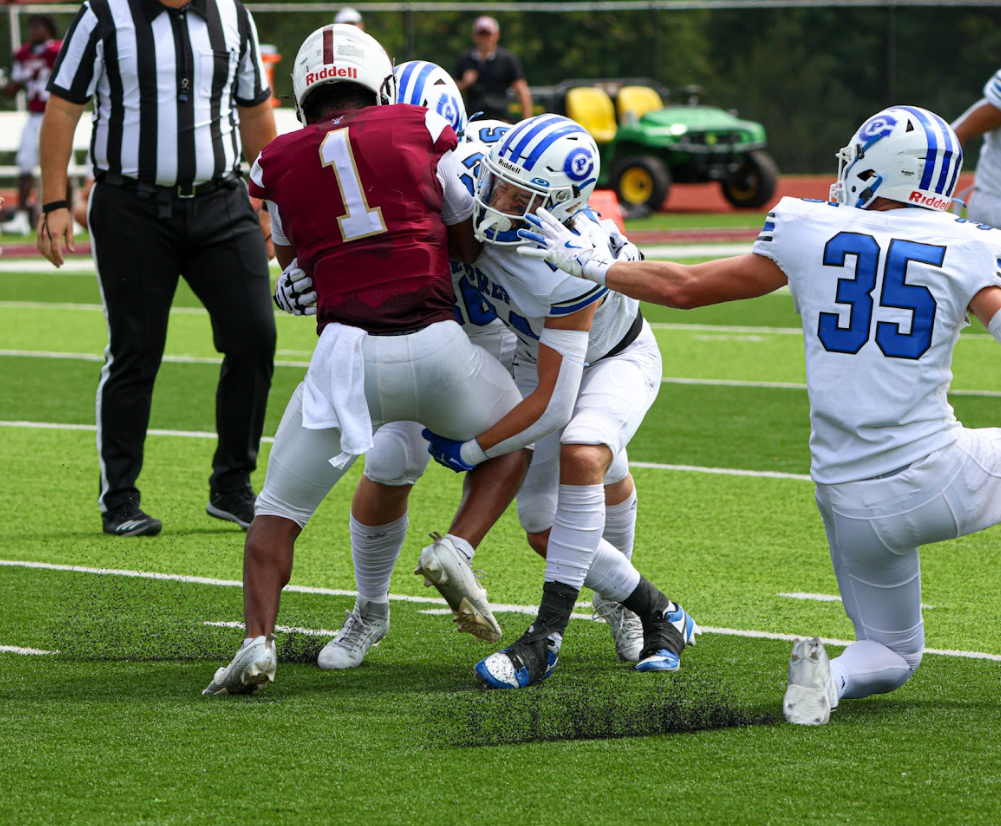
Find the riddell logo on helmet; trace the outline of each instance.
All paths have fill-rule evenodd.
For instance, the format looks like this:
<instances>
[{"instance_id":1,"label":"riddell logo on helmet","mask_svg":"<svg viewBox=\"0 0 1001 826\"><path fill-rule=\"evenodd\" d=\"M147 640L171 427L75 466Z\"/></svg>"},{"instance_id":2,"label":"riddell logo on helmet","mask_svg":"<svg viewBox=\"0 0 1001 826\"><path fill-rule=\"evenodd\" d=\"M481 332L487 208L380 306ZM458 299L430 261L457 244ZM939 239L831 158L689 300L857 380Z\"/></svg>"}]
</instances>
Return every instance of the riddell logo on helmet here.
<instances>
[{"instance_id":1,"label":"riddell logo on helmet","mask_svg":"<svg viewBox=\"0 0 1001 826\"><path fill-rule=\"evenodd\" d=\"M333 65L325 66L318 72L306 74L305 85L308 86L318 81L334 78L348 78L356 80L358 76L357 69L353 67L343 67L339 68Z\"/></svg>"},{"instance_id":2,"label":"riddell logo on helmet","mask_svg":"<svg viewBox=\"0 0 1001 826\"><path fill-rule=\"evenodd\" d=\"M910 202L923 207L939 210L943 210L948 209L951 204L951 199L925 195L918 191L912 191L909 200Z\"/></svg>"}]
</instances>

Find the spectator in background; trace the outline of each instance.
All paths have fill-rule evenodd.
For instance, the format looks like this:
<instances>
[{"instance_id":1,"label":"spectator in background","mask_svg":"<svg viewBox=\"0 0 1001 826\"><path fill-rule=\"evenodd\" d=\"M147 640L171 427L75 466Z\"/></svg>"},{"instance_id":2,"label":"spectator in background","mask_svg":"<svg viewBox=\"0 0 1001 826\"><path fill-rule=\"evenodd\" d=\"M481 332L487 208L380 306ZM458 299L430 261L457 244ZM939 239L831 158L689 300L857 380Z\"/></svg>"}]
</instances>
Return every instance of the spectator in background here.
<instances>
[{"instance_id":1,"label":"spectator in background","mask_svg":"<svg viewBox=\"0 0 1001 826\"><path fill-rule=\"evenodd\" d=\"M333 22L336 24L348 24L353 25L363 31L365 30L365 25L362 16L356 9L349 7L344 7L337 12Z\"/></svg>"},{"instance_id":2,"label":"spectator in background","mask_svg":"<svg viewBox=\"0 0 1001 826\"><path fill-rule=\"evenodd\" d=\"M481 111L484 118L511 121L508 111L507 92L509 88L513 89L522 111L521 118L529 118L532 114L532 100L520 61L513 53L498 46L500 34L498 21L492 17L482 16L477 18L473 26L474 48L461 54L453 74L459 88L466 96L467 111L471 114Z\"/></svg>"},{"instance_id":3,"label":"spectator in background","mask_svg":"<svg viewBox=\"0 0 1001 826\"><path fill-rule=\"evenodd\" d=\"M3 226L5 232L20 235L30 235L35 229L35 217L29 201L34 184L35 169L39 160L39 133L43 115L49 95L46 85L62 44L55 39L57 30L54 18L48 15L31 15L28 19L28 42L15 52L10 79L5 88L6 95L13 97L22 90L26 93L29 116L22 133L17 159L19 171L18 186L18 208L13 219Z\"/></svg>"},{"instance_id":4,"label":"spectator in background","mask_svg":"<svg viewBox=\"0 0 1001 826\"><path fill-rule=\"evenodd\" d=\"M154 386L165 344L170 309L180 275L184 277L209 313L215 347L223 355L215 404L218 440L209 481L208 515L248 527L255 513L251 474L255 470L272 376L276 335L264 235L238 170L242 148L253 159L277 134L254 21L239 0L104 0L82 5L60 51L48 83L49 97L40 134L42 220L38 224L38 250L58 267L64 262L64 247L73 250L67 168L75 126L92 97L95 111L92 159L95 183L90 199L90 232L108 330L108 344L97 392L97 440L100 474L98 503L105 533L117 536L156 535L163 524L140 508L140 475ZM156 59L145 45L157 41ZM210 41L217 47L211 52L199 51Z\"/></svg>"},{"instance_id":5,"label":"spectator in background","mask_svg":"<svg viewBox=\"0 0 1001 826\"><path fill-rule=\"evenodd\" d=\"M967 215L971 220L1001 228L1001 70L989 79L983 90L983 96L951 125L962 145L972 138L983 136L984 140L977 163L974 188L967 199L968 204Z\"/></svg>"}]
</instances>

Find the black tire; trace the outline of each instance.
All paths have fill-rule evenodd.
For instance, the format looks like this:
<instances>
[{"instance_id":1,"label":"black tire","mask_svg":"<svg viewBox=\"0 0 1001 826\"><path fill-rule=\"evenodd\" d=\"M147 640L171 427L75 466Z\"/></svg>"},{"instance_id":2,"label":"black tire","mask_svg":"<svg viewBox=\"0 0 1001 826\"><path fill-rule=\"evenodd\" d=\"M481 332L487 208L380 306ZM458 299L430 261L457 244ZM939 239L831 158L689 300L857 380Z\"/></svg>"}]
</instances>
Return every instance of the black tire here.
<instances>
[{"instance_id":1,"label":"black tire","mask_svg":"<svg viewBox=\"0 0 1001 826\"><path fill-rule=\"evenodd\" d=\"M667 198L671 184L671 176L668 168L659 158L652 156L640 155L625 158L614 165L610 177L612 185L620 202L628 207L641 205L653 210L659 209Z\"/></svg>"},{"instance_id":2,"label":"black tire","mask_svg":"<svg viewBox=\"0 0 1001 826\"><path fill-rule=\"evenodd\" d=\"M779 179L779 170L776 163L768 153L761 150L755 150L748 153L743 163L733 175L721 183L723 195L729 203L738 208L759 208L765 205L773 198Z\"/></svg>"}]
</instances>

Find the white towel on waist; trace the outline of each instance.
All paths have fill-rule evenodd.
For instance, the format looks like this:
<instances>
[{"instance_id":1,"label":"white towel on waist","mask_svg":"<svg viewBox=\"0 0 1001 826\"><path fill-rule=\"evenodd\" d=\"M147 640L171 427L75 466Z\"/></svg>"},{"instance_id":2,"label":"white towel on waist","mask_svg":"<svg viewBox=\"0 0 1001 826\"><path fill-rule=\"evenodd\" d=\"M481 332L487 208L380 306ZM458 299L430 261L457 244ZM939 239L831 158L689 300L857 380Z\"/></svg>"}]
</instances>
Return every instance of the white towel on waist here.
<instances>
[{"instance_id":1,"label":"white towel on waist","mask_svg":"<svg viewBox=\"0 0 1001 826\"><path fill-rule=\"evenodd\" d=\"M342 452L328 461L336 468L343 468L352 458L368 451L373 445L372 421L365 394L364 358L362 352L362 343L367 333L363 330L353 326L331 323L322 330L308 369L304 383L302 414L304 427L311 429L337 428L340 432L340 447Z\"/></svg>"}]
</instances>

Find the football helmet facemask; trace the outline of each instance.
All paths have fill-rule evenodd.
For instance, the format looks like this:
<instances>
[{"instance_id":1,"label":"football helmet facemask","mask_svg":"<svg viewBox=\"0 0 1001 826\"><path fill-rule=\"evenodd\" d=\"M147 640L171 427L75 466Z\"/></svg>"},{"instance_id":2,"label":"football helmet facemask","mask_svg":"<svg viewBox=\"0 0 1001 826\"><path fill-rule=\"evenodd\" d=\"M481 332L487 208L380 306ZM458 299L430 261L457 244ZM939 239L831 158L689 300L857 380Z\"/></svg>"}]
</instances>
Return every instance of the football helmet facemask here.
<instances>
[{"instance_id":1,"label":"football helmet facemask","mask_svg":"<svg viewBox=\"0 0 1001 826\"><path fill-rule=\"evenodd\" d=\"M415 60L403 63L395 67L394 71L398 88L398 102L422 106L440 115L450 124L461 139L466 127L467 116L462 96L452 77L439 65L425 61Z\"/></svg>"},{"instance_id":2,"label":"football helmet facemask","mask_svg":"<svg viewBox=\"0 0 1001 826\"><path fill-rule=\"evenodd\" d=\"M586 203L594 189L600 169L598 148L592 136L576 122L563 116L548 114L526 119L514 125L483 159L478 169L474 219L476 235L482 241L502 245L517 245L525 242L516 234L518 229L526 227L524 216L544 207L562 223L567 223Z\"/></svg>"},{"instance_id":3,"label":"football helmet facemask","mask_svg":"<svg viewBox=\"0 0 1001 826\"><path fill-rule=\"evenodd\" d=\"M351 82L372 91L374 105L388 105L396 102L397 94L392 62L379 42L356 26L349 24L331 24L316 30L307 37L298 51L292 71L293 90L298 120L305 125L302 104L311 91L320 85L339 82Z\"/></svg>"},{"instance_id":4,"label":"football helmet facemask","mask_svg":"<svg viewBox=\"0 0 1001 826\"><path fill-rule=\"evenodd\" d=\"M945 211L949 209L962 166L963 158L959 140L950 125L934 113L915 106L894 106L880 112L866 120L847 145L836 154L839 162L838 180L831 186L830 201L867 210L876 198L881 197L928 209Z\"/></svg>"}]
</instances>

